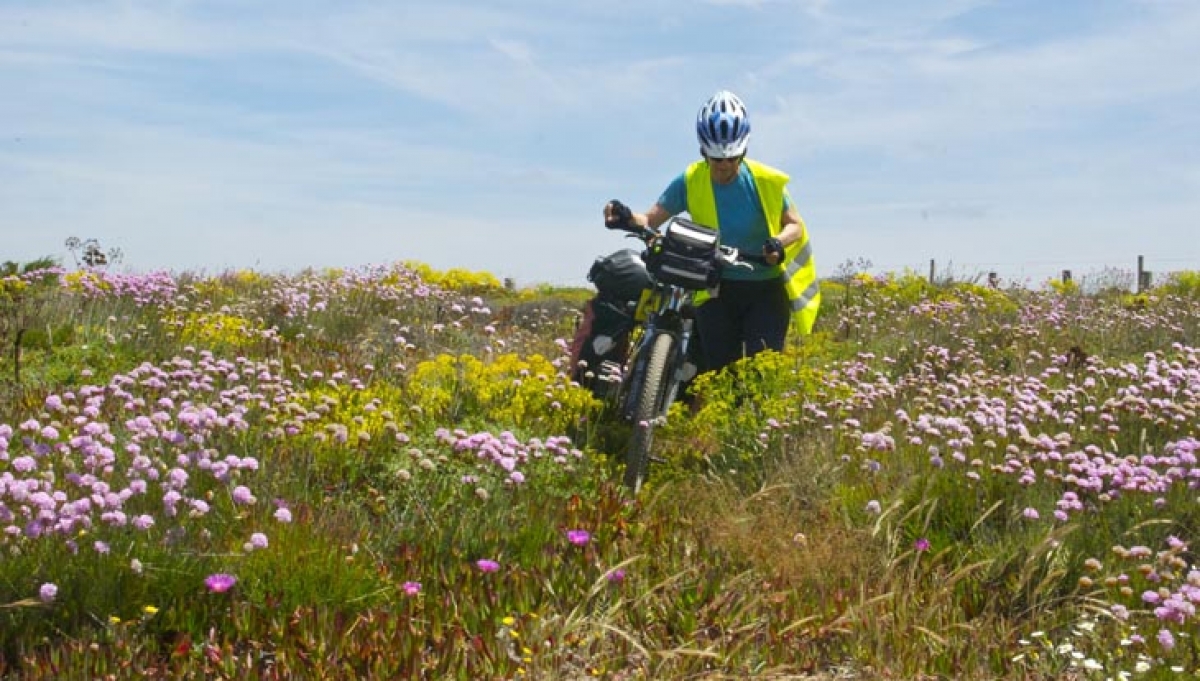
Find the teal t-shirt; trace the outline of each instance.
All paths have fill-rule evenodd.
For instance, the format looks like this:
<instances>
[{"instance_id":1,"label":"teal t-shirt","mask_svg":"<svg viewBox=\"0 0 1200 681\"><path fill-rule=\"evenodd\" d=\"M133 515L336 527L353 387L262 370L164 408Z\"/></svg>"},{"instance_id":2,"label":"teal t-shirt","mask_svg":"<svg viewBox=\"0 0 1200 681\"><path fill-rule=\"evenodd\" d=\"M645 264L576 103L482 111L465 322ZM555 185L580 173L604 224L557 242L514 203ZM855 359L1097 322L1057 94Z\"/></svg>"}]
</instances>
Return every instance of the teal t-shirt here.
<instances>
[{"instance_id":1,"label":"teal t-shirt","mask_svg":"<svg viewBox=\"0 0 1200 681\"><path fill-rule=\"evenodd\" d=\"M741 164L736 180L726 185L712 183L719 224L721 243L755 255L762 254L762 245L770 236L767 224L752 174L746 164ZM658 199L658 203L672 216L685 212L687 208L686 176L682 173L671 182ZM742 267L726 267L723 274L724 278L744 280L765 279L778 275L765 265L754 264L753 269ZM792 204L786 189L784 195L784 211Z\"/></svg>"}]
</instances>

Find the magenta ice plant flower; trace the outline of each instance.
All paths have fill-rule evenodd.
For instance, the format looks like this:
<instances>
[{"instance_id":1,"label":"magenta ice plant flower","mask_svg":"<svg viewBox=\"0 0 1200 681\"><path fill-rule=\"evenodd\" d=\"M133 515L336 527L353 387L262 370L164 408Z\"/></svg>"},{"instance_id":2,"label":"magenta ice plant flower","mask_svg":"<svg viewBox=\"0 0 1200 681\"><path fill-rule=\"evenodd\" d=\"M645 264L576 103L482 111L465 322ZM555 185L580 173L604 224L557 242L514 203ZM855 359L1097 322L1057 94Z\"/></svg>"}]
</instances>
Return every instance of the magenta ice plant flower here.
<instances>
[{"instance_id":1,"label":"magenta ice plant flower","mask_svg":"<svg viewBox=\"0 0 1200 681\"><path fill-rule=\"evenodd\" d=\"M914 549L918 552L924 552L929 550L931 546L930 541L926 538L923 537L916 540L914 544Z\"/></svg>"},{"instance_id":2,"label":"magenta ice plant flower","mask_svg":"<svg viewBox=\"0 0 1200 681\"><path fill-rule=\"evenodd\" d=\"M580 530L568 530L567 535L568 541L575 546L584 546L589 543L591 537L589 532L585 530Z\"/></svg>"},{"instance_id":3,"label":"magenta ice plant flower","mask_svg":"<svg viewBox=\"0 0 1200 681\"><path fill-rule=\"evenodd\" d=\"M421 590L421 583L414 581L406 581L402 586L403 592L408 596L417 596Z\"/></svg>"},{"instance_id":4,"label":"magenta ice plant flower","mask_svg":"<svg viewBox=\"0 0 1200 681\"><path fill-rule=\"evenodd\" d=\"M207 576L204 582L206 587L210 593L223 593L229 590L236 584L237 580L235 576L224 573L218 573Z\"/></svg>"},{"instance_id":5,"label":"magenta ice plant flower","mask_svg":"<svg viewBox=\"0 0 1200 681\"><path fill-rule=\"evenodd\" d=\"M480 571L487 573L495 572L499 570L499 563L490 559L481 559L475 562L477 567Z\"/></svg>"}]
</instances>

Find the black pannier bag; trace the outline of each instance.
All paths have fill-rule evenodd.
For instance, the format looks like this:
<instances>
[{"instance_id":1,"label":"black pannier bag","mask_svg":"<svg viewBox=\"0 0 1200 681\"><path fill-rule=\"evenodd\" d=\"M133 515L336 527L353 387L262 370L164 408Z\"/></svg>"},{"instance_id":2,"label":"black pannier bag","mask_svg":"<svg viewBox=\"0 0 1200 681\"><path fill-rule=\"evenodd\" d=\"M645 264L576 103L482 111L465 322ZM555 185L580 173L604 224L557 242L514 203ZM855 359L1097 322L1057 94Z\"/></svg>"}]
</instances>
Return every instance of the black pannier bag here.
<instances>
[{"instance_id":1,"label":"black pannier bag","mask_svg":"<svg viewBox=\"0 0 1200 681\"><path fill-rule=\"evenodd\" d=\"M675 218L668 222L663 235L648 252L647 267L657 280L692 290L714 289L720 283L721 263L718 258L719 234L716 230L682 218Z\"/></svg>"},{"instance_id":2,"label":"black pannier bag","mask_svg":"<svg viewBox=\"0 0 1200 681\"><path fill-rule=\"evenodd\" d=\"M584 303L582 322L578 325L570 350L572 379L592 391L593 395L601 398L611 389L615 389L619 380L619 373L629 351L630 335L634 325L633 318L634 302L617 300L601 294Z\"/></svg>"},{"instance_id":3,"label":"black pannier bag","mask_svg":"<svg viewBox=\"0 0 1200 681\"><path fill-rule=\"evenodd\" d=\"M631 249L625 249L596 259L588 272L588 280L594 284L602 296L615 300L630 301L639 299L643 290L649 287L650 279L646 267L639 252Z\"/></svg>"}]
</instances>

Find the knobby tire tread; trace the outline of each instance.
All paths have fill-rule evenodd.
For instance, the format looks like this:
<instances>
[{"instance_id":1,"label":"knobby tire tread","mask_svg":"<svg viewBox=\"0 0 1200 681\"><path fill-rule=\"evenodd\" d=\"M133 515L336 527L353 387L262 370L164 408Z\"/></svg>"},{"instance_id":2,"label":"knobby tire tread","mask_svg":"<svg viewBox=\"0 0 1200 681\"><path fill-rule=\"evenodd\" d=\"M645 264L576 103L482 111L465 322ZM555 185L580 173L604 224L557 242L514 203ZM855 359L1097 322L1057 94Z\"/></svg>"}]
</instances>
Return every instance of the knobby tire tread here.
<instances>
[{"instance_id":1,"label":"knobby tire tread","mask_svg":"<svg viewBox=\"0 0 1200 681\"><path fill-rule=\"evenodd\" d=\"M647 358L645 371L633 412L633 435L627 452L624 481L626 486L635 493L639 491L648 474L654 425L667 391L672 358L675 348L675 339L670 333L661 333L654 338Z\"/></svg>"}]
</instances>

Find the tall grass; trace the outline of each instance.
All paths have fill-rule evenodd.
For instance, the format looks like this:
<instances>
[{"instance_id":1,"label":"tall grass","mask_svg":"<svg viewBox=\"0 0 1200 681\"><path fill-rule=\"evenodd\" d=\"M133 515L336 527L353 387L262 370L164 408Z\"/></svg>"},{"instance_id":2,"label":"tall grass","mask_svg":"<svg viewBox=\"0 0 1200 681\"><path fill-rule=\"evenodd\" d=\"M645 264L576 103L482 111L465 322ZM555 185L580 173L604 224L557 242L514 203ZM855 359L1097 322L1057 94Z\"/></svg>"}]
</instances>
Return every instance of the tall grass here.
<instances>
[{"instance_id":1,"label":"tall grass","mask_svg":"<svg viewBox=\"0 0 1200 681\"><path fill-rule=\"evenodd\" d=\"M0 674L14 678L957 678L1149 678L1197 669L1196 612L1200 583L1188 542L1196 535L1200 391L1200 303L1183 278L1136 297L1114 292L997 290L966 283L932 286L914 276L855 276L827 285L817 333L695 382L698 407L675 411L662 431L650 484L634 499L616 483L626 428L568 376L566 349L583 291L507 290L489 276L397 264L349 271L118 276L95 271L7 276L0 333L9 344L23 327L20 377L7 354L0 364Z\"/></svg>"}]
</instances>

